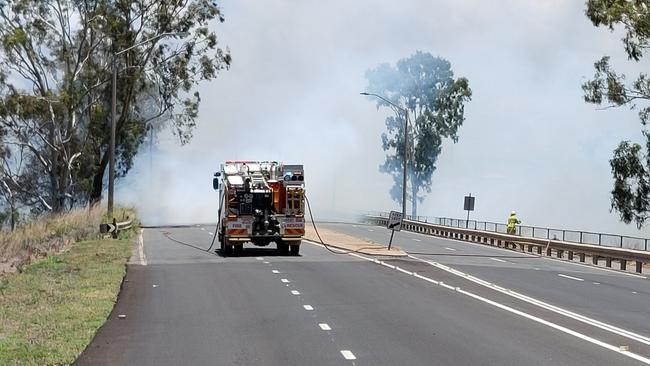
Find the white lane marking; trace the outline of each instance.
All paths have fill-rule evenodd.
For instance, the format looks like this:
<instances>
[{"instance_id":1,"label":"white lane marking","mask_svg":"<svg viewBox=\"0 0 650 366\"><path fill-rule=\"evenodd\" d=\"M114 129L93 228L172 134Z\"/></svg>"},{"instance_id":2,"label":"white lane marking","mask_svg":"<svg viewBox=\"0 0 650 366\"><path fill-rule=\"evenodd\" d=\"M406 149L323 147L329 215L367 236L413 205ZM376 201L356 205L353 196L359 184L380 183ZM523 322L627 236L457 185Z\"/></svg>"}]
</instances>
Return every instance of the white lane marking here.
<instances>
[{"instance_id":1,"label":"white lane marking","mask_svg":"<svg viewBox=\"0 0 650 366\"><path fill-rule=\"evenodd\" d=\"M354 354L351 351L347 350L342 350L340 351L343 356L346 360L355 360L356 358Z\"/></svg>"},{"instance_id":2,"label":"white lane marking","mask_svg":"<svg viewBox=\"0 0 650 366\"><path fill-rule=\"evenodd\" d=\"M203 231L205 231L205 228L199 228Z\"/></svg>"},{"instance_id":3,"label":"white lane marking","mask_svg":"<svg viewBox=\"0 0 650 366\"><path fill-rule=\"evenodd\" d=\"M374 232L374 230L372 229L366 229L370 232Z\"/></svg>"},{"instance_id":4,"label":"white lane marking","mask_svg":"<svg viewBox=\"0 0 650 366\"><path fill-rule=\"evenodd\" d=\"M642 343L650 344L650 339L645 337L586 317L542 302L507 289L505 289L470 275L440 264L409 255L408 257L430 264L451 273L468 279L469 280L494 289L498 291L561 314L609 331L633 339ZM458 287L454 287L441 282L437 283L441 286L510 312L571 335L607 349L650 365L650 359L640 355L624 350L617 346L612 345L573 330L540 318L469 292ZM369 258L353 253L348 254L372 262L383 264L383 262L378 260ZM420 278L425 277L414 273L413 276ZM430 282L436 281L429 278Z\"/></svg>"},{"instance_id":5,"label":"white lane marking","mask_svg":"<svg viewBox=\"0 0 650 366\"><path fill-rule=\"evenodd\" d=\"M557 265L566 264L570 264L584 268L605 271L625 276L648 279L648 276L625 272L609 268L595 266L585 263L566 261L559 261L552 257L545 256L521 252L515 252L518 254L525 256L552 261L552 263ZM443 241L447 241L455 243L460 243L503 252L513 253L513 250L487 245L443 237L415 232L410 232L413 234L428 238L428 239L433 238Z\"/></svg>"},{"instance_id":6,"label":"white lane marking","mask_svg":"<svg viewBox=\"0 0 650 366\"><path fill-rule=\"evenodd\" d=\"M571 276L562 274L558 274L558 276L569 279L577 281L584 281L584 279Z\"/></svg>"},{"instance_id":7,"label":"white lane marking","mask_svg":"<svg viewBox=\"0 0 650 366\"><path fill-rule=\"evenodd\" d=\"M311 311L315 309L310 305L303 305L304 309L308 311Z\"/></svg>"},{"instance_id":8,"label":"white lane marking","mask_svg":"<svg viewBox=\"0 0 650 366\"><path fill-rule=\"evenodd\" d=\"M600 283L598 282L591 282L595 285L600 285Z\"/></svg>"},{"instance_id":9,"label":"white lane marking","mask_svg":"<svg viewBox=\"0 0 650 366\"><path fill-rule=\"evenodd\" d=\"M331 328L328 324L324 323L319 323L319 327L323 330L327 331L331 330Z\"/></svg>"},{"instance_id":10,"label":"white lane marking","mask_svg":"<svg viewBox=\"0 0 650 366\"><path fill-rule=\"evenodd\" d=\"M637 360L650 365L650 359L623 349L617 346L612 345L586 335L562 326L521 311L488 299L461 289L457 289L458 292L512 313L529 319L581 339L597 345L609 350Z\"/></svg>"},{"instance_id":11,"label":"white lane marking","mask_svg":"<svg viewBox=\"0 0 650 366\"><path fill-rule=\"evenodd\" d=\"M262 262L265 264L270 264L270 262L266 261Z\"/></svg>"},{"instance_id":12,"label":"white lane marking","mask_svg":"<svg viewBox=\"0 0 650 366\"><path fill-rule=\"evenodd\" d=\"M632 291L633 294L638 294L638 292L636 291Z\"/></svg>"},{"instance_id":13,"label":"white lane marking","mask_svg":"<svg viewBox=\"0 0 650 366\"><path fill-rule=\"evenodd\" d=\"M282 277L281 282L285 283L289 283L290 281L287 279L283 278Z\"/></svg>"},{"instance_id":14,"label":"white lane marking","mask_svg":"<svg viewBox=\"0 0 650 366\"><path fill-rule=\"evenodd\" d=\"M209 235L214 235L214 233L212 232L208 232Z\"/></svg>"},{"instance_id":15,"label":"white lane marking","mask_svg":"<svg viewBox=\"0 0 650 366\"><path fill-rule=\"evenodd\" d=\"M300 295L300 292L296 290L292 290L291 293L291 294L296 295Z\"/></svg>"},{"instance_id":16,"label":"white lane marking","mask_svg":"<svg viewBox=\"0 0 650 366\"><path fill-rule=\"evenodd\" d=\"M138 241L138 250L139 254L140 264L145 266L148 264L147 263L145 255L144 248L143 233L144 229L140 231Z\"/></svg>"},{"instance_id":17,"label":"white lane marking","mask_svg":"<svg viewBox=\"0 0 650 366\"><path fill-rule=\"evenodd\" d=\"M263 261L265 259L262 257L256 257L256 261L257 260Z\"/></svg>"},{"instance_id":18,"label":"white lane marking","mask_svg":"<svg viewBox=\"0 0 650 366\"><path fill-rule=\"evenodd\" d=\"M450 251L456 251L456 249L448 247L443 248Z\"/></svg>"},{"instance_id":19,"label":"white lane marking","mask_svg":"<svg viewBox=\"0 0 650 366\"><path fill-rule=\"evenodd\" d=\"M591 318L554 305L549 304L545 302L509 289L504 288L466 273L460 271L436 262L430 261L410 255L407 257L424 262L460 277L507 295L537 306L579 321L599 328L634 340L650 346L650 338ZM356 254L353 255L363 257Z\"/></svg>"},{"instance_id":20,"label":"white lane marking","mask_svg":"<svg viewBox=\"0 0 650 366\"><path fill-rule=\"evenodd\" d=\"M153 288L157 288L159 286L157 284L153 284L152 286Z\"/></svg>"},{"instance_id":21,"label":"white lane marking","mask_svg":"<svg viewBox=\"0 0 650 366\"><path fill-rule=\"evenodd\" d=\"M490 259L494 261L500 262L507 263L507 261L500 259L491 257Z\"/></svg>"},{"instance_id":22,"label":"white lane marking","mask_svg":"<svg viewBox=\"0 0 650 366\"><path fill-rule=\"evenodd\" d=\"M277 274L281 273L277 270L272 270L272 273Z\"/></svg>"},{"instance_id":23,"label":"white lane marking","mask_svg":"<svg viewBox=\"0 0 650 366\"><path fill-rule=\"evenodd\" d=\"M413 238L412 240L417 242L421 242L421 240L419 239Z\"/></svg>"},{"instance_id":24,"label":"white lane marking","mask_svg":"<svg viewBox=\"0 0 650 366\"><path fill-rule=\"evenodd\" d=\"M534 269L534 270L538 271L541 269L536 267L532 269Z\"/></svg>"}]
</instances>

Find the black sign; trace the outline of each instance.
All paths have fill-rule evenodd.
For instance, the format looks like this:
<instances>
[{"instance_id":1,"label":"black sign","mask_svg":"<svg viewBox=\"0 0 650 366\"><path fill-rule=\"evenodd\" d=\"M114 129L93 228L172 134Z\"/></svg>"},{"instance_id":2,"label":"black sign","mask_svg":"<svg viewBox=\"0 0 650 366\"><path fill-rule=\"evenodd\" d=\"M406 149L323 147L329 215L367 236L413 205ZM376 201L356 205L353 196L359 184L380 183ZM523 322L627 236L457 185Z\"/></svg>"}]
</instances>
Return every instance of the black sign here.
<instances>
[{"instance_id":1,"label":"black sign","mask_svg":"<svg viewBox=\"0 0 650 366\"><path fill-rule=\"evenodd\" d=\"M469 196L465 196L464 199L464 210L469 211L473 211L474 209L475 201L475 197Z\"/></svg>"}]
</instances>

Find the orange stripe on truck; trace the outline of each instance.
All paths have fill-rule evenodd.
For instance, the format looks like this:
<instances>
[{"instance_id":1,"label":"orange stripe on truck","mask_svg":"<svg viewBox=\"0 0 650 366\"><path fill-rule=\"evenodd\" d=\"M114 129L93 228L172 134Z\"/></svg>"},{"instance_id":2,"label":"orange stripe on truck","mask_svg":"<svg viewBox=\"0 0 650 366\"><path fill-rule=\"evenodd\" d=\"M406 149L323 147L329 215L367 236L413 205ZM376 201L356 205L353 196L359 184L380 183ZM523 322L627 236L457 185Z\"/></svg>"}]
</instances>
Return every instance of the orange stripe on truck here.
<instances>
[{"instance_id":1,"label":"orange stripe on truck","mask_svg":"<svg viewBox=\"0 0 650 366\"><path fill-rule=\"evenodd\" d=\"M248 230L246 229L228 229L227 232L228 235L248 235Z\"/></svg>"},{"instance_id":2,"label":"orange stripe on truck","mask_svg":"<svg viewBox=\"0 0 650 366\"><path fill-rule=\"evenodd\" d=\"M285 231L285 235L304 235L305 231L304 229L298 229L290 228L286 228Z\"/></svg>"}]
</instances>

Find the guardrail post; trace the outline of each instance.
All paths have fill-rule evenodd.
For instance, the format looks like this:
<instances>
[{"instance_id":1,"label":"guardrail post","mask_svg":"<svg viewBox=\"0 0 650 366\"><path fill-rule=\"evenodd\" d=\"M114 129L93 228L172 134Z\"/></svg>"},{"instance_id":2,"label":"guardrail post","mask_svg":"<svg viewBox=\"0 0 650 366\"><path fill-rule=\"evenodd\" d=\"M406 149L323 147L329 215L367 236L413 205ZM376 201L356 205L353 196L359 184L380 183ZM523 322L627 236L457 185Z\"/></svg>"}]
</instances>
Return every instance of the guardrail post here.
<instances>
[{"instance_id":1,"label":"guardrail post","mask_svg":"<svg viewBox=\"0 0 650 366\"><path fill-rule=\"evenodd\" d=\"M568 258L569 260L573 260L574 255L573 251L568 251Z\"/></svg>"},{"instance_id":2,"label":"guardrail post","mask_svg":"<svg viewBox=\"0 0 650 366\"><path fill-rule=\"evenodd\" d=\"M624 271L626 270L627 260L625 259L621 259L620 262L620 269Z\"/></svg>"},{"instance_id":3,"label":"guardrail post","mask_svg":"<svg viewBox=\"0 0 650 366\"><path fill-rule=\"evenodd\" d=\"M581 243L582 245L583 233L581 232L579 232L580 236L579 234L579 243Z\"/></svg>"},{"instance_id":4,"label":"guardrail post","mask_svg":"<svg viewBox=\"0 0 650 366\"><path fill-rule=\"evenodd\" d=\"M592 255L592 264L597 265L598 263L599 257L596 255Z\"/></svg>"},{"instance_id":5,"label":"guardrail post","mask_svg":"<svg viewBox=\"0 0 650 366\"><path fill-rule=\"evenodd\" d=\"M638 273L642 273L642 267L643 263L639 261L636 261L636 272Z\"/></svg>"},{"instance_id":6,"label":"guardrail post","mask_svg":"<svg viewBox=\"0 0 650 366\"><path fill-rule=\"evenodd\" d=\"M548 256L552 256L552 249L549 247L551 246L549 246L546 251L546 255Z\"/></svg>"},{"instance_id":7,"label":"guardrail post","mask_svg":"<svg viewBox=\"0 0 650 366\"><path fill-rule=\"evenodd\" d=\"M584 264L585 260L585 253L579 253L579 258L581 263L582 261Z\"/></svg>"},{"instance_id":8,"label":"guardrail post","mask_svg":"<svg viewBox=\"0 0 650 366\"><path fill-rule=\"evenodd\" d=\"M598 245L601 245L601 235L599 232L598 237Z\"/></svg>"},{"instance_id":9,"label":"guardrail post","mask_svg":"<svg viewBox=\"0 0 650 366\"><path fill-rule=\"evenodd\" d=\"M643 249L647 251L648 249L648 239L645 239L645 249Z\"/></svg>"},{"instance_id":10,"label":"guardrail post","mask_svg":"<svg viewBox=\"0 0 650 366\"><path fill-rule=\"evenodd\" d=\"M537 251L540 256L542 253L542 246L537 246Z\"/></svg>"},{"instance_id":11,"label":"guardrail post","mask_svg":"<svg viewBox=\"0 0 650 366\"><path fill-rule=\"evenodd\" d=\"M610 268L611 267L612 259L613 258L607 257L606 260L606 267Z\"/></svg>"},{"instance_id":12,"label":"guardrail post","mask_svg":"<svg viewBox=\"0 0 650 366\"><path fill-rule=\"evenodd\" d=\"M623 248L623 236L621 236L620 239L620 248Z\"/></svg>"},{"instance_id":13,"label":"guardrail post","mask_svg":"<svg viewBox=\"0 0 650 366\"><path fill-rule=\"evenodd\" d=\"M556 254L557 258L562 258L563 256L563 250L558 249L557 251L556 249Z\"/></svg>"},{"instance_id":14,"label":"guardrail post","mask_svg":"<svg viewBox=\"0 0 650 366\"><path fill-rule=\"evenodd\" d=\"M532 237L535 237L535 227L532 227Z\"/></svg>"},{"instance_id":15,"label":"guardrail post","mask_svg":"<svg viewBox=\"0 0 650 366\"><path fill-rule=\"evenodd\" d=\"M565 230L563 230L562 233L562 241L565 241Z\"/></svg>"}]
</instances>

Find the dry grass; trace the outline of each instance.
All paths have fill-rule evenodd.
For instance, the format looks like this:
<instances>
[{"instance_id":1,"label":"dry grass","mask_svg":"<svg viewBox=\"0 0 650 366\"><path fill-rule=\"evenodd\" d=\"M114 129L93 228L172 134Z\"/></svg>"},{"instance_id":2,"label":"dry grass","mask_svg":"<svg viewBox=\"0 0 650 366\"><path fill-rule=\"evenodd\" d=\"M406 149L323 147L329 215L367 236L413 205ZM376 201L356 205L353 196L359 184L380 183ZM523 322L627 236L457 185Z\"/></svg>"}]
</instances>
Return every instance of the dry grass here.
<instances>
[{"instance_id":1,"label":"dry grass","mask_svg":"<svg viewBox=\"0 0 650 366\"><path fill-rule=\"evenodd\" d=\"M84 240L90 240L99 238L99 225L101 221L111 222L103 215L106 209L98 205L91 209L85 208L77 209L67 213L46 216L18 228L12 232L0 232L0 274L17 270L32 262L37 258L64 250L69 247L72 243ZM114 213L119 222L123 217L134 216L132 210L120 209Z\"/></svg>"}]
</instances>

